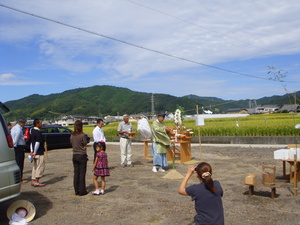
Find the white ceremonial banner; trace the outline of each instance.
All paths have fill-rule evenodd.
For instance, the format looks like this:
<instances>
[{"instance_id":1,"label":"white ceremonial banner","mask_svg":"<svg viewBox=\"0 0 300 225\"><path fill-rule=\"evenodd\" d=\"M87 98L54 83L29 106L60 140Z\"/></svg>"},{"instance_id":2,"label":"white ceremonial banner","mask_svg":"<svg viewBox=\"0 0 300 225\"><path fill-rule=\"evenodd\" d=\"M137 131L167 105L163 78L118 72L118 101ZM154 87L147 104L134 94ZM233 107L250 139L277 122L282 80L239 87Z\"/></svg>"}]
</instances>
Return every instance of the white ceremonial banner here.
<instances>
[{"instance_id":1,"label":"white ceremonial banner","mask_svg":"<svg viewBox=\"0 0 300 225\"><path fill-rule=\"evenodd\" d=\"M204 121L204 117L201 115L197 115L196 120L196 126L201 126L205 125Z\"/></svg>"}]
</instances>

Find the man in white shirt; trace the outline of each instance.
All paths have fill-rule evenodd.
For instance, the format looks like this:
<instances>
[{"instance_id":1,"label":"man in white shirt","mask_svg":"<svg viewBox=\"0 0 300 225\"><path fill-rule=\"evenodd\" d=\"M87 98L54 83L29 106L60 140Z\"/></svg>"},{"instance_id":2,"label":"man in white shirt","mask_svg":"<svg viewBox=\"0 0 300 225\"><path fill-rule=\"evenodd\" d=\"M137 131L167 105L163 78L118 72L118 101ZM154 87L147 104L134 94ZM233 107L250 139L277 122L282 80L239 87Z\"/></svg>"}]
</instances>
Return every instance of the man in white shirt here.
<instances>
[{"instance_id":1,"label":"man in white shirt","mask_svg":"<svg viewBox=\"0 0 300 225\"><path fill-rule=\"evenodd\" d=\"M104 142L105 144L106 140L106 139L104 135L104 131L102 129L102 125L103 127L104 123L103 119L98 119L97 122L97 126L94 128L93 133L94 145L93 143L94 153L94 162L95 160L97 152L96 149L96 144L99 142ZM106 148L106 145L104 145L104 148Z\"/></svg>"},{"instance_id":2,"label":"man in white shirt","mask_svg":"<svg viewBox=\"0 0 300 225\"><path fill-rule=\"evenodd\" d=\"M120 136L120 142L121 160L121 164L123 168L127 166L132 167L133 167L133 165L131 159L132 155L131 148L132 143L130 138L129 137L129 133L133 131L133 129L132 125L129 121L129 117L126 113L124 116L123 114L123 121L119 123L118 128L118 132Z\"/></svg>"},{"instance_id":3,"label":"man in white shirt","mask_svg":"<svg viewBox=\"0 0 300 225\"><path fill-rule=\"evenodd\" d=\"M11 129L11 135L13 140L15 155L15 159L20 169L21 173L21 181L22 183L26 183L28 181L23 180L23 173L25 154L25 143L23 131L23 127L25 126L26 122L24 119L20 119L16 125Z\"/></svg>"}]
</instances>

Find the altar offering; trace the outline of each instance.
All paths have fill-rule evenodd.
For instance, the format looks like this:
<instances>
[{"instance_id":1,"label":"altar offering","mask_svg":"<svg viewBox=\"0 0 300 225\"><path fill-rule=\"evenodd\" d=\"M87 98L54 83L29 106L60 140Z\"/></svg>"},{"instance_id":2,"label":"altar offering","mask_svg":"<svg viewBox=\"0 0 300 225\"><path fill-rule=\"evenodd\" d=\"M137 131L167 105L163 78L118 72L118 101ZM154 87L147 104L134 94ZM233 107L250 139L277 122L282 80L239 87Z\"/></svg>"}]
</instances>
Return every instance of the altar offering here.
<instances>
[{"instance_id":1,"label":"altar offering","mask_svg":"<svg viewBox=\"0 0 300 225\"><path fill-rule=\"evenodd\" d=\"M255 185L257 181L257 179L256 175L252 174L249 175L245 177L245 184L250 185Z\"/></svg>"},{"instance_id":2,"label":"altar offering","mask_svg":"<svg viewBox=\"0 0 300 225\"><path fill-rule=\"evenodd\" d=\"M281 149L274 151L274 159L285 160L294 160L294 155L298 154L297 155L297 160L300 160L300 148L293 148L289 149Z\"/></svg>"},{"instance_id":3,"label":"altar offering","mask_svg":"<svg viewBox=\"0 0 300 225\"><path fill-rule=\"evenodd\" d=\"M274 159L287 160L289 156L289 149L281 149L274 151Z\"/></svg>"},{"instance_id":4,"label":"altar offering","mask_svg":"<svg viewBox=\"0 0 300 225\"><path fill-rule=\"evenodd\" d=\"M128 138L130 138L131 139L135 137L136 132L129 132L128 134Z\"/></svg>"},{"instance_id":5,"label":"altar offering","mask_svg":"<svg viewBox=\"0 0 300 225\"><path fill-rule=\"evenodd\" d=\"M262 166L262 174L263 184L268 185L274 185L275 183L276 167L277 166Z\"/></svg>"}]
</instances>

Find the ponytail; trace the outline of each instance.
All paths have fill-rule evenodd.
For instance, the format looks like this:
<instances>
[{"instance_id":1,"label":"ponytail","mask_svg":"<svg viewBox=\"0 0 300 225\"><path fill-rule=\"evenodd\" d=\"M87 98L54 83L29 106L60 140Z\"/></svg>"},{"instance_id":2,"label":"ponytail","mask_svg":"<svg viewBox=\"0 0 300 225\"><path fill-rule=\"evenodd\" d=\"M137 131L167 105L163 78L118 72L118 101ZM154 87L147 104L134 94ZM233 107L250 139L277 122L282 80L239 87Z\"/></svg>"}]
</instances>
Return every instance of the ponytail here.
<instances>
[{"instance_id":1,"label":"ponytail","mask_svg":"<svg viewBox=\"0 0 300 225\"><path fill-rule=\"evenodd\" d=\"M210 165L211 164L205 163L207 162L203 162L199 164L195 169L199 177L204 183L206 188L212 192L217 192L219 191L214 188L214 182L212 178L211 177L212 173L212 169Z\"/></svg>"}]
</instances>

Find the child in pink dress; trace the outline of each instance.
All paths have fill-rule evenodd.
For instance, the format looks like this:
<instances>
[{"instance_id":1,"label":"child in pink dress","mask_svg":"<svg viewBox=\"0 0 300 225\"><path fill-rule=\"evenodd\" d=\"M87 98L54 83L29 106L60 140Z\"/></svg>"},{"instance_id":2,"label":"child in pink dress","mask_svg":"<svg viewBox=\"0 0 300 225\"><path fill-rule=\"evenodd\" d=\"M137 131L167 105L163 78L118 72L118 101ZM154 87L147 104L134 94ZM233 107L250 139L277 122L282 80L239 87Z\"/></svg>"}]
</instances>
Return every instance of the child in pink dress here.
<instances>
[{"instance_id":1,"label":"child in pink dress","mask_svg":"<svg viewBox=\"0 0 300 225\"><path fill-rule=\"evenodd\" d=\"M107 155L105 151L105 143L103 142L98 142L96 145L97 154L94 162L92 172L93 170L94 175L93 180L95 187L95 191L91 193L94 195L97 195L104 194L105 186L105 178L106 176L110 176L108 165ZM99 189L98 182L97 180L100 175L101 179L101 192Z\"/></svg>"}]
</instances>

